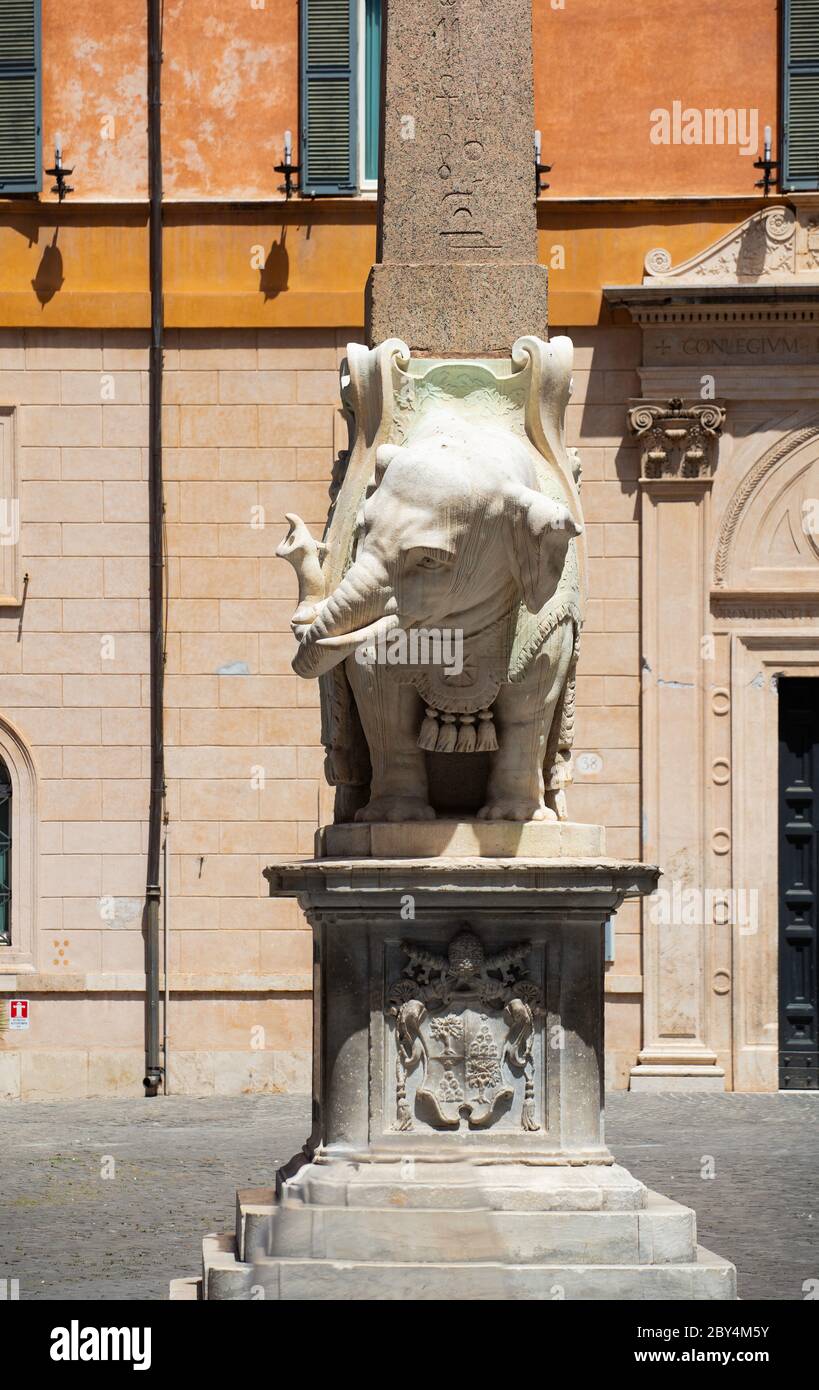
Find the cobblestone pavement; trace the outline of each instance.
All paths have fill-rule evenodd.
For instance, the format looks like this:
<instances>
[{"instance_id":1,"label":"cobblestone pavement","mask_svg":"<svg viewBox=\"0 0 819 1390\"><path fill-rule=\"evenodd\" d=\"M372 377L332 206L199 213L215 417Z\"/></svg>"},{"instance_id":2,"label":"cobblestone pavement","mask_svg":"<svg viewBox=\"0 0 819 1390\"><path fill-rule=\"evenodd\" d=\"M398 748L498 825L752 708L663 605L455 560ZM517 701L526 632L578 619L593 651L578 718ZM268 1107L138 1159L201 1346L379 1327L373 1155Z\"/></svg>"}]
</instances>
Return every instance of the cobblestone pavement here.
<instances>
[{"instance_id":1,"label":"cobblestone pavement","mask_svg":"<svg viewBox=\"0 0 819 1390\"><path fill-rule=\"evenodd\" d=\"M20 1299L165 1299L170 1277L197 1272L202 1235L232 1228L234 1188L269 1184L276 1167L300 1147L308 1128L308 1102L303 1098L254 1096L200 1099L104 1100L0 1106L0 1150L3 1176L0 1203L0 1278L19 1279ZM648 1185L697 1210L700 1243L737 1263L742 1299L803 1299L803 1281L819 1278L817 1166L819 1095L719 1096L655 1096L618 1094L607 1097L607 1139L617 1158ZM715 1177L702 1177L711 1157Z\"/></svg>"}]
</instances>

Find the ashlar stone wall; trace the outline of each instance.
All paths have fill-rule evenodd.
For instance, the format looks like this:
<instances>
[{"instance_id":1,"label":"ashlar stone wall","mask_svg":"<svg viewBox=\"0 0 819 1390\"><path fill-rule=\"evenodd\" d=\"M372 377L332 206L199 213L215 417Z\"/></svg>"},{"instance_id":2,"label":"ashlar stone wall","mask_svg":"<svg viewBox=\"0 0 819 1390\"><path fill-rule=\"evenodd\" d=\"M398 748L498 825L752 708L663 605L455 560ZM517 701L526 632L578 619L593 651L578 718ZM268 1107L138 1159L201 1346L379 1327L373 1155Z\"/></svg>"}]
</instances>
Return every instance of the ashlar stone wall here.
<instances>
[{"instance_id":1,"label":"ashlar stone wall","mask_svg":"<svg viewBox=\"0 0 819 1390\"><path fill-rule=\"evenodd\" d=\"M324 523L332 460L347 438L337 402L339 361L358 329L169 331L167 338L163 428L168 569L166 704L170 896L170 1087L195 1094L309 1089L311 934L294 903L267 899L262 871L272 856L311 853L315 825L332 817L331 792L324 786L316 688L292 675L289 623L296 595L292 569L274 558L286 509L298 511L316 532ZM14 922L15 941L30 935L29 966L0 946L0 990L30 999L30 1029L0 1033L0 1095L33 1099L102 1093L142 1094L144 954L142 930L149 764L147 454L147 333L96 330L4 330L0 336L0 405L11 418L20 497L19 573L28 575L22 607L0 607L0 756L18 740L32 752L37 805L20 784L14 834L37 836L37 910ZM639 616L636 451L623 440L626 400L637 393L638 331L569 328L576 345L575 393L569 411L569 443L580 445L590 559L590 602L582 649L575 786L569 791L572 818L606 823L612 854L639 855ZM618 917L616 960L608 971L607 1016L610 1083L624 1086L640 1045L640 943L638 914L627 904Z\"/></svg>"}]
</instances>

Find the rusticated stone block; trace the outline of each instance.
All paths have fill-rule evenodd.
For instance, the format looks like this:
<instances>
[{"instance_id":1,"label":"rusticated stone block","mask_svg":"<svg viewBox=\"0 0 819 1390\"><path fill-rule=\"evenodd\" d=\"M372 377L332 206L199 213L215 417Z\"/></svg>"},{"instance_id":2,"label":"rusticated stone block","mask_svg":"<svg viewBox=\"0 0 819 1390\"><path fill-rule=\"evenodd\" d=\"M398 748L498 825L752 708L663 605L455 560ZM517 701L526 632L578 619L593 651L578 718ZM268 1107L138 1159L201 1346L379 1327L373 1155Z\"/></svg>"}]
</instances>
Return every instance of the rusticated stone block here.
<instances>
[{"instance_id":1,"label":"rusticated stone block","mask_svg":"<svg viewBox=\"0 0 819 1390\"><path fill-rule=\"evenodd\" d=\"M547 269L537 264L470 264L374 265L367 286L366 312L368 340L374 344L396 335L421 354L437 356L480 355L508 355L509 345L522 336L547 337Z\"/></svg>"}]
</instances>

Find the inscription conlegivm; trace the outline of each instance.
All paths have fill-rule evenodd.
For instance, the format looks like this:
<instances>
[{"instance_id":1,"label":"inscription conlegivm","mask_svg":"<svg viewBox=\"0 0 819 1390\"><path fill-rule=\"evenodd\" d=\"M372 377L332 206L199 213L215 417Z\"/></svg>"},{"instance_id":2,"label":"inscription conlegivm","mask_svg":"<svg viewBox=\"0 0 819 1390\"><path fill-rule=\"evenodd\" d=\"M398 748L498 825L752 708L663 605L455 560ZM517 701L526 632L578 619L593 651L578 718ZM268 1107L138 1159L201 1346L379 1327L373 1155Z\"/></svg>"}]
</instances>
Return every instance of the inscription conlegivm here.
<instances>
[{"instance_id":1,"label":"inscription conlegivm","mask_svg":"<svg viewBox=\"0 0 819 1390\"><path fill-rule=\"evenodd\" d=\"M693 325L684 329L646 328L645 333L645 354L647 362L669 365L678 365L692 363L742 365L750 360L772 364L798 361L808 363L819 361L819 325L797 328L781 325L739 332L729 329L719 332Z\"/></svg>"},{"instance_id":2,"label":"inscription conlegivm","mask_svg":"<svg viewBox=\"0 0 819 1390\"><path fill-rule=\"evenodd\" d=\"M384 211L381 258L386 263L490 261L531 262L537 257L532 165L533 128L529 0L427 0L422 9L416 0L390 0L384 122Z\"/></svg>"}]
</instances>

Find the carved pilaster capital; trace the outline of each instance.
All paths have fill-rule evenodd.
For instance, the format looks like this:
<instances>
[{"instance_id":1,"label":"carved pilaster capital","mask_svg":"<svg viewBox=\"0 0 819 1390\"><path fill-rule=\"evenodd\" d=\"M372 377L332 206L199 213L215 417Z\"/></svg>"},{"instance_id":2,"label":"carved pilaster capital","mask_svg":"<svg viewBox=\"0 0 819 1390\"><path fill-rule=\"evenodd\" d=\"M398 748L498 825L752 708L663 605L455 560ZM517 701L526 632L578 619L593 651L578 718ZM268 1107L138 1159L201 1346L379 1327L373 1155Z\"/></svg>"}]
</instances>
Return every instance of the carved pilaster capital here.
<instances>
[{"instance_id":1,"label":"carved pilaster capital","mask_svg":"<svg viewBox=\"0 0 819 1390\"><path fill-rule=\"evenodd\" d=\"M688 404L678 397L662 403L641 400L632 402L628 409L627 420L630 433L642 441L641 478L645 480L671 478L708 478L712 476L716 460L716 443L722 431L726 416L726 408L715 402Z\"/></svg>"}]
</instances>

